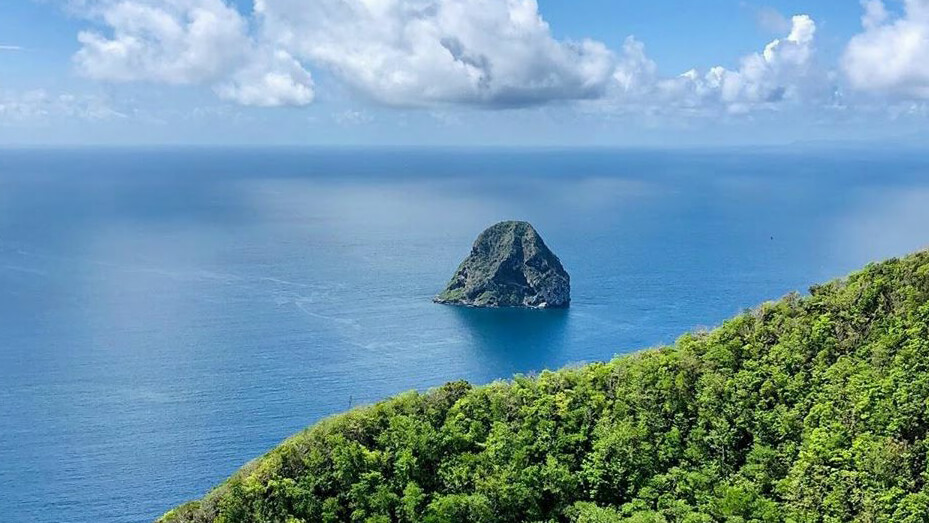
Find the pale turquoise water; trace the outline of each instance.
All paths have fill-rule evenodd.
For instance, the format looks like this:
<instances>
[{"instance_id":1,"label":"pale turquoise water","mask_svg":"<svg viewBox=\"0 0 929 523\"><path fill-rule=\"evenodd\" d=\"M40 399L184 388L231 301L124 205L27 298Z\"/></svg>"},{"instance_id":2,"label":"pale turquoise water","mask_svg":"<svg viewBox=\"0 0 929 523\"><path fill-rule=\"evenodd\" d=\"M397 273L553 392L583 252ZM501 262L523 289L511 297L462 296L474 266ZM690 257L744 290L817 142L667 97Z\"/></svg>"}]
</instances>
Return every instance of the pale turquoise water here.
<instances>
[{"instance_id":1,"label":"pale turquoise water","mask_svg":"<svg viewBox=\"0 0 929 523\"><path fill-rule=\"evenodd\" d=\"M318 418L410 388L427 388L459 377L481 383L523 372L594 360L671 341L683 331L715 324L751 305L853 270L867 262L929 246L929 154L877 152L703 152L539 151L241 150L154 149L148 150L0 150L0 518L5 522L147 522L179 502L199 496L249 460ZM530 219L573 276L573 307L568 311L480 311L440 307L431 303L481 229L500 219Z\"/></svg>"}]
</instances>

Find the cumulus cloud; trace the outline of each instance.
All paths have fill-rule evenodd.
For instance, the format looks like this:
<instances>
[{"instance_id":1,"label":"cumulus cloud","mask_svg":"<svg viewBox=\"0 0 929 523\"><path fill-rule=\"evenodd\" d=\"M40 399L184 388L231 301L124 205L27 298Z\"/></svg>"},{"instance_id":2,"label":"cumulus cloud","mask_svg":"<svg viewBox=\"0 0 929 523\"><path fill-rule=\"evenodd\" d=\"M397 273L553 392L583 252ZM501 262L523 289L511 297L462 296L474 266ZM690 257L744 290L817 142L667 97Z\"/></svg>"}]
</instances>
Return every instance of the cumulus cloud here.
<instances>
[{"instance_id":1,"label":"cumulus cloud","mask_svg":"<svg viewBox=\"0 0 929 523\"><path fill-rule=\"evenodd\" d=\"M243 105L265 107L271 107L287 105L300 106L310 104L314 99L314 85L311 75L286 51L278 50L274 52L268 52L266 59L253 61L233 74L232 78L215 86L214 90L220 97Z\"/></svg>"},{"instance_id":2,"label":"cumulus cloud","mask_svg":"<svg viewBox=\"0 0 929 523\"><path fill-rule=\"evenodd\" d=\"M720 66L714 67L701 76L694 70L689 71L676 79L665 83L664 90L671 93L679 92L683 95L705 100L717 101L732 112L742 112L757 107L800 98L812 71L810 66L816 28L815 22L808 15L798 15L791 18L791 30L784 39L776 39L767 44L762 52L742 57L739 69L731 70Z\"/></svg>"},{"instance_id":3,"label":"cumulus cloud","mask_svg":"<svg viewBox=\"0 0 929 523\"><path fill-rule=\"evenodd\" d=\"M540 15L536 0L366 0L354 2L339 0L255 0L255 10L265 24L266 34L275 35L275 42L299 57L328 68L359 92L388 105L411 106L446 104L470 104L488 106L515 106L541 104L552 101L594 98L603 94L613 72L613 54L601 43L589 40L575 42L554 40L547 22Z\"/></svg>"},{"instance_id":4,"label":"cumulus cloud","mask_svg":"<svg viewBox=\"0 0 929 523\"><path fill-rule=\"evenodd\" d=\"M929 0L904 0L903 13L899 16L891 16L882 0L865 0L863 4L865 12L862 18L863 31L852 38L846 47L841 66L852 87L864 91L882 93L904 98L929 99Z\"/></svg>"},{"instance_id":5,"label":"cumulus cloud","mask_svg":"<svg viewBox=\"0 0 929 523\"><path fill-rule=\"evenodd\" d=\"M737 70L716 66L703 73L693 69L674 77L659 77L655 63L647 57L644 45L631 37L626 40L614 74L614 92L618 102L632 108L645 108L657 111L665 111L687 109L704 113L719 108L731 113L743 113L761 107L772 107L784 101L798 101L822 88L824 78L813 66L814 43L816 28L815 22L807 15L792 16L789 32L785 37L776 39L767 44L762 51L743 57Z\"/></svg>"},{"instance_id":6,"label":"cumulus cloud","mask_svg":"<svg viewBox=\"0 0 929 523\"><path fill-rule=\"evenodd\" d=\"M626 96L639 96L649 94L652 89L657 78L657 64L647 57L644 44L632 36L628 36L624 42L622 50L613 74L613 78L622 94Z\"/></svg>"},{"instance_id":7,"label":"cumulus cloud","mask_svg":"<svg viewBox=\"0 0 929 523\"><path fill-rule=\"evenodd\" d=\"M313 100L313 83L309 73L284 51L267 48L255 42L249 32L249 24L237 10L220 0L93 0L82 4L81 13L105 27L105 31L90 30L79 32L78 39L82 48L73 56L78 71L90 78L116 82L152 82L181 85L188 84L212 84L217 92L225 98L247 105L273 106L278 105L303 105Z\"/></svg>"},{"instance_id":8,"label":"cumulus cloud","mask_svg":"<svg viewBox=\"0 0 929 523\"><path fill-rule=\"evenodd\" d=\"M595 100L601 103L629 109L745 112L803 98L822 87L825 75L813 65L816 24L807 14L791 18L784 37L773 40L761 50L741 59L737 68L715 67L702 73L693 69L675 77L662 77L640 41L630 36L616 53L595 40L557 40L533 0L254 0L254 11L246 17L225 0L76 0L80 12L99 26L79 33L80 49L73 58L78 70L88 77L106 81L209 85L220 98L240 104L265 107L310 104L315 98L314 80L303 64L326 70L366 98L390 106L441 108L450 104L491 108L533 106L562 101ZM869 1L866 26L876 30L888 26L886 11L878 0ZM909 4L929 5L929 0L907 0Z\"/></svg>"},{"instance_id":9,"label":"cumulus cloud","mask_svg":"<svg viewBox=\"0 0 929 523\"><path fill-rule=\"evenodd\" d=\"M314 82L302 62L325 68L359 92L376 101L396 106L430 106L446 104L469 104L487 107L537 105L553 101L595 98L604 92L614 71L614 55L603 44L592 40L560 41L554 39L534 0L319 0L254 0L254 13L247 18L223 0L80 0L77 11L101 25L98 29L82 31L78 36L81 47L73 58L78 70L89 78L117 82L153 82L171 84L209 84L224 99L255 106L304 105L314 100Z\"/></svg>"},{"instance_id":10,"label":"cumulus cloud","mask_svg":"<svg viewBox=\"0 0 929 523\"><path fill-rule=\"evenodd\" d=\"M80 72L91 78L116 81L150 81L174 84L190 84L213 80L224 74L241 59L247 45L246 23L236 10L229 7L219 0L183 0L149 1L144 0L110 1L103 0L93 5L89 13L99 18L110 30L110 36L97 31L81 31L77 38L82 47L73 58Z\"/></svg>"}]
</instances>

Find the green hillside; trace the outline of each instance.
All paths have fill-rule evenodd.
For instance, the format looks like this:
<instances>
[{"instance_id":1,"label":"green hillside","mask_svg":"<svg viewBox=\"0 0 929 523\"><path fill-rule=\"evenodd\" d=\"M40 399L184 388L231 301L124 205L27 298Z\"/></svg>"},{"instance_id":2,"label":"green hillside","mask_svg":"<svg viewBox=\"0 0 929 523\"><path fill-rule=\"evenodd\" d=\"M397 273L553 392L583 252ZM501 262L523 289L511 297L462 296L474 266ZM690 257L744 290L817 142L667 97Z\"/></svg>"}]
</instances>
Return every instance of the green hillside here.
<instances>
[{"instance_id":1,"label":"green hillside","mask_svg":"<svg viewBox=\"0 0 929 523\"><path fill-rule=\"evenodd\" d=\"M423 394L412 392L320 422L249 465L199 501L175 509L164 516L162 522L482 522L631 522L792 521L929 522L929 441L929 252L871 265L846 279L811 288L809 296L791 295L731 319L715 330L684 335L674 344L595 364L475 387L460 381Z\"/></svg>"}]
</instances>

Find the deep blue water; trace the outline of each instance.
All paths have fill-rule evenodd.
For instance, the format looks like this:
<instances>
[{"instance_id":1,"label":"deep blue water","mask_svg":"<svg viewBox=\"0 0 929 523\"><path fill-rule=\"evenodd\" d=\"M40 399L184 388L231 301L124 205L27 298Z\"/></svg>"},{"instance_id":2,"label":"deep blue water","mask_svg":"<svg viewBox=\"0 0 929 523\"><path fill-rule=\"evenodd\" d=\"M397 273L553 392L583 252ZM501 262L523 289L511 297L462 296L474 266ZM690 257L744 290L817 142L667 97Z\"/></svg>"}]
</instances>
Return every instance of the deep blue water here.
<instances>
[{"instance_id":1,"label":"deep blue water","mask_svg":"<svg viewBox=\"0 0 929 523\"><path fill-rule=\"evenodd\" d=\"M282 439L322 417L405 390L427 388L461 377L477 383L592 360L671 342L684 331L714 324L755 304L848 272L869 262L929 245L929 154L881 152L462 151L236 149L63 150L0 150L0 517L6 522L143 522L188 499L195 498ZM569 311L477 311L438 306L431 303L481 230L499 219L530 219L572 275L573 305Z\"/></svg>"}]
</instances>

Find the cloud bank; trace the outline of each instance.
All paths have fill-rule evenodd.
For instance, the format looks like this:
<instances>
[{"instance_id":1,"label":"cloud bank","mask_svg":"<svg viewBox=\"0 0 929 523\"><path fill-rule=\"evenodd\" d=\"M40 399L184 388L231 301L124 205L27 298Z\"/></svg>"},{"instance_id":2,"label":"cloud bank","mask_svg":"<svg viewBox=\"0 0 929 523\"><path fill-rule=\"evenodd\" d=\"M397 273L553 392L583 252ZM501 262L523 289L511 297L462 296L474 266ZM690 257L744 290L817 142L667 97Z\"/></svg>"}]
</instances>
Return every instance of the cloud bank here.
<instances>
[{"instance_id":1,"label":"cloud bank","mask_svg":"<svg viewBox=\"0 0 929 523\"><path fill-rule=\"evenodd\" d=\"M76 11L93 25L77 35L81 46L73 60L78 72L92 79L113 82L144 82L177 85L207 85L223 100L259 107L300 106L314 102L317 86L308 68L339 81L357 95L385 106L438 108L456 105L492 109L575 102L621 111L675 112L686 115L741 114L793 105L827 106L846 93L864 92L911 100L929 99L929 0L903 0L903 11L893 16L881 0L863 1L862 31L850 40L835 73L816 59L817 22L803 13L786 19L775 12L764 12L764 27L784 32L756 52L741 58L735 67L716 66L704 71L692 69L675 76L662 76L643 43L630 35L616 52L597 40L557 40L533 0L254 0L252 13L243 14L224 0L73 0Z\"/></svg>"},{"instance_id":2,"label":"cloud bank","mask_svg":"<svg viewBox=\"0 0 929 523\"><path fill-rule=\"evenodd\" d=\"M250 21L222 0L92 0L81 5L80 14L100 25L100 29L83 31L77 36L81 46L74 58L78 71L90 78L118 82L142 81L175 84L212 83L220 97L253 106L302 105L313 101L313 80L298 59L323 67L366 96L389 106L419 106L443 104L469 104L483 106L521 106L602 96L613 72L613 54L601 43L588 40L572 42L554 40L534 0L394 0L346 2L342 0L256 0Z\"/></svg>"},{"instance_id":3,"label":"cloud bank","mask_svg":"<svg viewBox=\"0 0 929 523\"><path fill-rule=\"evenodd\" d=\"M63 118L99 121L125 118L127 116L111 107L105 99L96 96L78 95L67 93L53 94L44 90L14 91L0 89L0 125L16 123L35 123Z\"/></svg>"}]
</instances>

